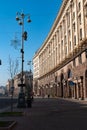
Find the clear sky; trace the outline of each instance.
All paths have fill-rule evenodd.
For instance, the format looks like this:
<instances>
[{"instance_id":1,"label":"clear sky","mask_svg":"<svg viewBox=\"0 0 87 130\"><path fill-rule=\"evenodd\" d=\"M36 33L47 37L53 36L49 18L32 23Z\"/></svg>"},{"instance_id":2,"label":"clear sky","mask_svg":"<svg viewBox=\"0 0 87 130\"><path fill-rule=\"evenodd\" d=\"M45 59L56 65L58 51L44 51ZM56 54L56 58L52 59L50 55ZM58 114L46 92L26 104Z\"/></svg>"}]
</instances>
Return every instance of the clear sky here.
<instances>
[{"instance_id":1,"label":"clear sky","mask_svg":"<svg viewBox=\"0 0 87 130\"><path fill-rule=\"evenodd\" d=\"M34 54L38 48L42 45L46 38L51 28L59 10L62 2L62 0L1 0L0 3L0 59L2 60L2 64L0 67L0 85L6 85L7 80L10 78L9 71L8 72L9 66L9 56L11 57L14 62L17 58L19 61L19 72L21 69L21 52L20 54L21 45L17 47L17 49L14 48L11 44L15 39L16 36L18 38L16 40L21 41L21 27L16 20L16 12L20 12L20 14L23 10L24 14L30 14L31 21L32 21L31 23L27 23L27 17L25 18L24 25L25 26L24 28L28 33L28 39L24 44L24 49L25 53L24 55L25 61L24 66L24 70L28 70L29 68L29 66L27 64L28 61L32 60Z\"/></svg>"}]
</instances>

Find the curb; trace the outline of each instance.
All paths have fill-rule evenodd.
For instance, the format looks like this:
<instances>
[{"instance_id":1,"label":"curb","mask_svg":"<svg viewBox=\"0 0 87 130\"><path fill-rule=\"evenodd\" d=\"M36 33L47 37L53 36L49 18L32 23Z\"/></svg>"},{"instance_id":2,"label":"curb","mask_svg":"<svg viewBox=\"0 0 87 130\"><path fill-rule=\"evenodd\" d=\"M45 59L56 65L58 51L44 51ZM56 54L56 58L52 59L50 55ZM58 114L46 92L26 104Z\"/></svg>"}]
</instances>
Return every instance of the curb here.
<instances>
[{"instance_id":1,"label":"curb","mask_svg":"<svg viewBox=\"0 0 87 130\"><path fill-rule=\"evenodd\" d=\"M11 130L17 123L18 122L14 121L7 127L0 127L0 130Z\"/></svg>"}]
</instances>

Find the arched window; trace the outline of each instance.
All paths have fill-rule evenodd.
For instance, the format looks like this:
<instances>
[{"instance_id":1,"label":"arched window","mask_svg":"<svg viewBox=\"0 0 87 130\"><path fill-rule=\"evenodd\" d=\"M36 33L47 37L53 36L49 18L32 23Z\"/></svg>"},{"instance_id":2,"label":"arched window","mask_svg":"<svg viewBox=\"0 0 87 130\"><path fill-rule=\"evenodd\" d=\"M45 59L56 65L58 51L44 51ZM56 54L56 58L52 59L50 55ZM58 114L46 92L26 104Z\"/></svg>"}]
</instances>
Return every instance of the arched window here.
<instances>
[{"instance_id":1,"label":"arched window","mask_svg":"<svg viewBox=\"0 0 87 130\"><path fill-rule=\"evenodd\" d=\"M72 73L70 69L68 71L68 78L71 78L72 77Z\"/></svg>"},{"instance_id":2,"label":"arched window","mask_svg":"<svg viewBox=\"0 0 87 130\"><path fill-rule=\"evenodd\" d=\"M87 50L85 50L85 55L87 60Z\"/></svg>"},{"instance_id":3,"label":"arched window","mask_svg":"<svg viewBox=\"0 0 87 130\"><path fill-rule=\"evenodd\" d=\"M87 78L87 69L85 72L85 78Z\"/></svg>"},{"instance_id":4,"label":"arched window","mask_svg":"<svg viewBox=\"0 0 87 130\"><path fill-rule=\"evenodd\" d=\"M64 78L63 72L61 75L61 83Z\"/></svg>"}]
</instances>

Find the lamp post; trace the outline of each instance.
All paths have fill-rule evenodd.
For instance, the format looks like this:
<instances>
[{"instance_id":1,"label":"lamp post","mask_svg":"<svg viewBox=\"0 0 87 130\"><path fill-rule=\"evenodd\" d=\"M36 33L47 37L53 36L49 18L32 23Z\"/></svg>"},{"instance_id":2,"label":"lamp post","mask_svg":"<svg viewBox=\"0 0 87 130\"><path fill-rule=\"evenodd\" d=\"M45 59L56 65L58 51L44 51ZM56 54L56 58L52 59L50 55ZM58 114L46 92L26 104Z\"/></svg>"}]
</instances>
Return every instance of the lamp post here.
<instances>
[{"instance_id":1,"label":"lamp post","mask_svg":"<svg viewBox=\"0 0 87 130\"><path fill-rule=\"evenodd\" d=\"M28 19L27 22L31 23L29 22L31 22L29 14L25 14L23 13L17 12L16 20L19 21L19 25L23 26L22 27L22 45L21 49L22 61L22 66L21 70L22 68L21 73L21 84L17 85L20 87L20 91L18 99L18 107L26 107L25 102L25 97L24 93L23 88L25 85L23 82L23 77L24 63L24 39L26 42L27 38L27 33L28 32L24 31L24 20L27 15Z\"/></svg>"}]
</instances>

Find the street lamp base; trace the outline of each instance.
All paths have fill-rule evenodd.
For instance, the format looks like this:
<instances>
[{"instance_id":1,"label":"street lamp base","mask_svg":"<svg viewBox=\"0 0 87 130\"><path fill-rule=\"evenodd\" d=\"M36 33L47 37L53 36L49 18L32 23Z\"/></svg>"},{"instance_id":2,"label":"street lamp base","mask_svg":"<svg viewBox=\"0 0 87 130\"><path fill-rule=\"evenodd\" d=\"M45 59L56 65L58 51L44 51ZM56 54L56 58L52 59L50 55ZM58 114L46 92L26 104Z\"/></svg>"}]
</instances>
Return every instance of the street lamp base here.
<instances>
[{"instance_id":1,"label":"street lamp base","mask_svg":"<svg viewBox=\"0 0 87 130\"><path fill-rule=\"evenodd\" d=\"M17 107L20 108L26 108L26 107L25 94L21 92L20 94L19 92L18 101Z\"/></svg>"}]
</instances>

